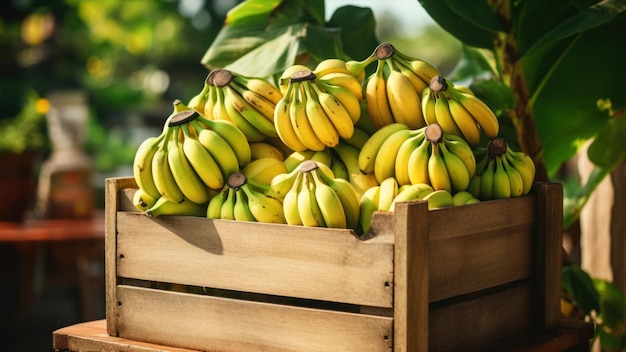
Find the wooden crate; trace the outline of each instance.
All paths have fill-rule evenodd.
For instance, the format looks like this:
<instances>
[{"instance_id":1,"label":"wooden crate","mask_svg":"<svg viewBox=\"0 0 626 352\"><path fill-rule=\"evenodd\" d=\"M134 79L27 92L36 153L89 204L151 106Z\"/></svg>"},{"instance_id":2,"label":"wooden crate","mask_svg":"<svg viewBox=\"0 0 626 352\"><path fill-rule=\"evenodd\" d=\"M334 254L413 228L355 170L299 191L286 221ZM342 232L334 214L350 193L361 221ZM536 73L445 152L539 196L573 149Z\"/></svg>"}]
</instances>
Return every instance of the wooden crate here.
<instances>
[{"instance_id":1,"label":"wooden crate","mask_svg":"<svg viewBox=\"0 0 626 352\"><path fill-rule=\"evenodd\" d=\"M177 347L208 351L442 351L482 349L511 338L553 331L559 325L562 217L562 186L555 183L536 183L530 196L428 211L424 201L398 204L394 213L379 212L373 215L371 236L359 238L350 230L315 228L177 216L147 217L134 209L131 201L136 185L131 177L106 179L106 278L107 330L109 335Z\"/></svg>"}]
</instances>

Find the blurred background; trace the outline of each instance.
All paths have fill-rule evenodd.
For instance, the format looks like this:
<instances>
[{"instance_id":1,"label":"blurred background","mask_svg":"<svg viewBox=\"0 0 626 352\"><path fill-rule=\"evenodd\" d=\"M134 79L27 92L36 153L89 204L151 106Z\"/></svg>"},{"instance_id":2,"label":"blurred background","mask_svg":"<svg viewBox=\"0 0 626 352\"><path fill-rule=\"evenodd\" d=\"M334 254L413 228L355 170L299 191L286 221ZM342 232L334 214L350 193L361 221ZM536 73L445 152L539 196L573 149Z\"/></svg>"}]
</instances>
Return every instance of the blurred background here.
<instances>
[{"instance_id":1,"label":"blurred background","mask_svg":"<svg viewBox=\"0 0 626 352\"><path fill-rule=\"evenodd\" d=\"M235 0L90 1L70 0L8 0L0 3L0 164L0 198L0 221L17 223L13 227L22 228L21 222L47 217L102 220L104 178L132 175L132 160L137 147L145 138L159 133L175 99L188 100L200 91L208 70L199 62L222 26L227 12L241 1ZM4 348L13 351L45 351L51 349L53 330L87 320L104 319L103 254L103 238L88 243L40 242L35 246L22 241L0 241L0 278L3 282L0 330ZM330 17L336 8L347 4L372 8L376 17L378 40L391 42L405 53L429 61L445 73L451 70L460 55L461 45L432 21L416 0L326 0L326 18ZM10 172L7 164L20 161L17 171ZM21 305L24 293L29 295L28 305ZM96 221L96 231L104 230ZM88 203L76 206L79 199Z\"/></svg>"}]
</instances>

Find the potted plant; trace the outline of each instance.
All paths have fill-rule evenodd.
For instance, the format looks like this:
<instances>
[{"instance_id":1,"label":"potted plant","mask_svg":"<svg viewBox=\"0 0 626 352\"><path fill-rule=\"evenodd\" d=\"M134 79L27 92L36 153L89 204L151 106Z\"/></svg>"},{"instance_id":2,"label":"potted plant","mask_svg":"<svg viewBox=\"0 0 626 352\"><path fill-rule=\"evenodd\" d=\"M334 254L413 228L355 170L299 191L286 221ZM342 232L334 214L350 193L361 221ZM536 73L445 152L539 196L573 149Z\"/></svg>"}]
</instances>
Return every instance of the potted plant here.
<instances>
[{"instance_id":1,"label":"potted plant","mask_svg":"<svg viewBox=\"0 0 626 352\"><path fill-rule=\"evenodd\" d=\"M29 91L25 96L21 109L17 115L11 117L0 119L0 165L2 165L2 172L0 172L0 193L2 197L0 201L0 221L22 221L25 211L33 204L36 186L36 166L40 156L47 147L47 135L45 129L45 114L49 105L47 100L40 97L35 91Z\"/></svg>"}]
</instances>

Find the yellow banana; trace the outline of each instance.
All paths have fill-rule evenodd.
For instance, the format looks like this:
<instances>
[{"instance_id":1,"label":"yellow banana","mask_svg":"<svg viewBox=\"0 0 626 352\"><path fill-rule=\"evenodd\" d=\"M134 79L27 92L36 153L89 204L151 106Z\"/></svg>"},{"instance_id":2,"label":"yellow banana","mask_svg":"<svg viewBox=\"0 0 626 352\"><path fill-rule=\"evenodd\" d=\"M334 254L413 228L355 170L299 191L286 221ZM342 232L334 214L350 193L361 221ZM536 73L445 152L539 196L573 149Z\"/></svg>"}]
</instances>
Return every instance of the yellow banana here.
<instances>
[{"instance_id":1,"label":"yellow banana","mask_svg":"<svg viewBox=\"0 0 626 352\"><path fill-rule=\"evenodd\" d=\"M284 161L285 157L280 149L266 142L254 142L250 143L251 155L252 160L254 160L268 157L278 159L276 160Z\"/></svg>"},{"instance_id":2,"label":"yellow banana","mask_svg":"<svg viewBox=\"0 0 626 352\"><path fill-rule=\"evenodd\" d=\"M358 225L360 210L359 197L355 189L349 181L337 177L333 178L323 173L317 173L335 192L340 199L344 212L346 223L346 228L352 229L356 231Z\"/></svg>"},{"instance_id":3,"label":"yellow banana","mask_svg":"<svg viewBox=\"0 0 626 352\"><path fill-rule=\"evenodd\" d=\"M439 150L444 160L448 174L450 178L452 189L448 192L456 192L465 190L469 185L471 175L464 162L456 155L450 152L447 148L445 142L438 143Z\"/></svg>"},{"instance_id":4,"label":"yellow banana","mask_svg":"<svg viewBox=\"0 0 626 352\"><path fill-rule=\"evenodd\" d=\"M506 171L503 165L501 156L496 156L495 161L493 181L493 195L495 199L507 199L511 197L511 187L510 180Z\"/></svg>"},{"instance_id":5,"label":"yellow banana","mask_svg":"<svg viewBox=\"0 0 626 352\"><path fill-rule=\"evenodd\" d=\"M207 98L205 102L204 109L202 112L200 112L203 117L210 120L215 120L219 119L214 116L214 111L216 110L217 98L217 92L219 88L211 85L209 90L207 94Z\"/></svg>"},{"instance_id":6,"label":"yellow banana","mask_svg":"<svg viewBox=\"0 0 626 352\"><path fill-rule=\"evenodd\" d=\"M304 81L302 84L304 88L306 98L305 111L310 124L315 134L322 143L327 147L334 147L339 141L339 135L338 131L320 103L319 98L313 91L312 85L311 81Z\"/></svg>"},{"instance_id":7,"label":"yellow banana","mask_svg":"<svg viewBox=\"0 0 626 352\"><path fill-rule=\"evenodd\" d=\"M374 132L371 136L363 145L358 156L358 168L364 173L373 172L377 155L384 142L393 134L401 130L409 130L406 125L398 123L391 123L393 124L386 125Z\"/></svg>"},{"instance_id":8,"label":"yellow banana","mask_svg":"<svg viewBox=\"0 0 626 352\"><path fill-rule=\"evenodd\" d=\"M285 217L282 203L278 200L255 190L247 183L241 186L241 190L245 193L247 197L249 210L258 222L271 223L279 223L283 224L287 223Z\"/></svg>"},{"instance_id":9,"label":"yellow banana","mask_svg":"<svg viewBox=\"0 0 626 352\"><path fill-rule=\"evenodd\" d=\"M223 120L209 120L198 118L198 120L207 125L209 129L213 130L223 138L234 152L237 158L240 168L244 167L251 161L251 152L249 142L244 134L234 123Z\"/></svg>"},{"instance_id":10,"label":"yellow banana","mask_svg":"<svg viewBox=\"0 0 626 352\"><path fill-rule=\"evenodd\" d=\"M468 143L462 138L458 136L454 135L444 135L443 142L448 150L449 151L457 156L462 160L466 167L471 178L476 172L476 159L473 151Z\"/></svg>"},{"instance_id":11,"label":"yellow banana","mask_svg":"<svg viewBox=\"0 0 626 352\"><path fill-rule=\"evenodd\" d=\"M303 225L303 222L300 216L298 208L298 202L299 194L302 190L303 184L303 174L298 170L295 178L290 189L285 195L283 199L283 210L285 218L286 223L290 225Z\"/></svg>"},{"instance_id":12,"label":"yellow banana","mask_svg":"<svg viewBox=\"0 0 626 352\"><path fill-rule=\"evenodd\" d=\"M252 91L242 88L238 85L231 81L228 86L233 89L243 97L243 98L252 108L260 113L273 124L275 104L256 93Z\"/></svg>"},{"instance_id":13,"label":"yellow banana","mask_svg":"<svg viewBox=\"0 0 626 352\"><path fill-rule=\"evenodd\" d=\"M152 207L159 198L154 198L146 193L140 187L133 193L133 205L140 211L145 211Z\"/></svg>"},{"instance_id":14,"label":"yellow banana","mask_svg":"<svg viewBox=\"0 0 626 352\"><path fill-rule=\"evenodd\" d=\"M523 186L523 190L522 195L528 194L534 182L535 172L535 167L533 162L531 158L526 154L522 152L514 152L511 148L507 146L506 158L508 162L520 175L522 179Z\"/></svg>"},{"instance_id":15,"label":"yellow banana","mask_svg":"<svg viewBox=\"0 0 626 352\"><path fill-rule=\"evenodd\" d=\"M207 204L198 204L187 199L184 199L179 202L173 202L163 197L160 197L151 208L146 211L146 215L150 217L155 217L165 215L177 215L190 216L205 217L207 209Z\"/></svg>"},{"instance_id":16,"label":"yellow banana","mask_svg":"<svg viewBox=\"0 0 626 352\"><path fill-rule=\"evenodd\" d=\"M294 64L283 71L283 72L278 80L279 85L279 89L284 96L288 88L290 82L292 81L291 78L294 73L301 71L311 71L307 66L299 64Z\"/></svg>"},{"instance_id":17,"label":"yellow banana","mask_svg":"<svg viewBox=\"0 0 626 352\"><path fill-rule=\"evenodd\" d=\"M190 108L196 111L201 114L204 114L206 101L209 99L209 93L212 86L207 83L208 75L204 83L202 90L197 94L190 99L186 105Z\"/></svg>"},{"instance_id":18,"label":"yellow banana","mask_svg":"<svg viewBox=\"0 0 626 352\"><path fill-rule=\"evenodd\" d=\"M151 166L155 184L161 195L168 200L175 203L183 202L184 196L173 176L168 161L168 148L170 143L174 143L170 139L172 130L171 129L166 133L166 137L161 141L160 145L153 158Z\"/></svg>"},{"instance_id":19,"label":"yellow banana","mask_svg":"<svg viewBox=\"0 0 626 352\"><path fill-rule=\"evenodd\" d=\"M463 136L462 133L456 124L451 114L449 107L448 100L443 93L439 93L437 98L435 101L435 114L437 122L441 127L444 134L451 134L459 136Z\"/></svg>"},{"instance_id":20,"label":"yellow banana","mask_svg":"<svg viewBox=\"0 0 626 352\"><path fill-rule=\"evenodd\" d=\"M395 164L398 152L403 143L414 134L414 130L399 130L388 137L381 146L375 160L374 169L374 173L377 180L380 184L386 178L395 176Z\"/></svg>"},{"instance_id":21,"label":"yellow banana","mask_svg":"<svg viewBox=\"0 0 626 352\"><path fill-rule=\"evenodd\" d=\"M380 193L380 186L375 186L366 190L363 194L360 199L360 212L359 223L361 228L361 232L364 234L368 232L370 228L371 223L371 219L374 212L378 210L378 205Z\"/></svg>"},{"instance_id":22,"label":"yellow banana","mask_svg":"<svg viewBox=\"0 0 626 352\"><path fill-rule=\"evenodd\" d=\"M210 197L207 186L197 174L185 153L184 149L178 138L174 138L173 143L170 143L168 154L168 162L174 179L184 196L188 199L198 204L208 203ZM217 189L221 188L224 184L216 184L212 188ZM181 128L177 125L174 132L176 137L176 129ZM185 140L192 138L185 136ZM195 154L189 157L195 157Z\"/></svg>"},{"instance_id":23,"label":"yellow banana","mask_svg":"<svg viewBox=\"0 0 626 352\"><path fill-rule=\"evenodd\" d=\"M379 60L377 70L368 78L365 89L365 97L369 116L376 129L380 129L385 126L394 123L393 116L387 99L386 86L384 75L384 61Z\"/></svg>"},{"instance_id":24,"label":"yellow banana","mask_svg":"<svg viewBox=\"0 0 626 352\"><path fill-rule=\"evenodd\" d=\"M264 140L267 136L262 132L253 124L248 121L243 115L235 106L231 99L236 94L228 94L229 89L225 88L223 93L224 95L223 103L221 105L223 109L227 112L228 119L224 119L222 120L232 121L243 133L246 137L249 142L253 142L260 141ZM241 107L243 105L236 105ZM242 100L244 99L240 97Z\"/></svg>"},{"instance_id":25,"label":"yellow banana","mask_svg":"<svg viewBox=\"0 0 626 352\"><path fill-rule=\"evenodd\" d=\"M434 93L428 86L422 91L421 102L421 109L423 118L427 125L437 123L436 113L435 109L436 101Z\"/></svg>"},{"instance_id":26,"label":"yellow banana","mask_svg":"<svg viewBox=\"0 0 626 352\"><path fill-rule=\"evenodd\" d=\"M311 150L307 150L301 151L296 151L288 155L283 162L288 172L290 172L295 169L299 167L302 162L306 160L310 160L315 155L316 151Z\"/></svg>"},{"instance_id":27,"label":"yellow banana","mask_svg":"<svg viewBox=\"0 0 626 352\"><path fill-rule=\"evenodd\" d=\"M225 100L225 88L221 87L214 87L213 92L214 90L213 105L213 110L211 114L212 120L222 120L232 122L234 123L234 121L231 117L226 105ZM209 114L206 110L211 105L205 105L205 116L209 119Z\"/></svg>"},{"instance_id":28,"label":"yellow banana","mask_svg":"<svg viewBox=\"0 0 626 352\"><path fill-rule=\"evenodd\" d=\"M315 194L315 183L310 172L303 172L301 189L298 195L297 203L300 216L302 220L303 226L312 227L324 227L326 226L317 200Z\"/></svg>"},{"instance_id":29,"label":"yellow banana","mask_svg":"<svg viewBox=\"0 0 626 352\"><path fill-rule=\"evenodd\" d=\"M400 186L411 184L409 173L409 163L410 157L412 153L417 147L423 143L425 137L423 132L424 128L417 130L422 132L416 133L403 142L398 151L395 159L394 172L394 176Z\"/></svg>"},{"instance_id":30,"label":"yellow banana","mask_svg":"<svg viewBox=\"0 0 626 352\"><path fill-rule=\"evenodd\" d=\"M440 75L439 70L432 65L427 62L423 60L418 59L409 57L395 50L394 53L393 58L404 65L409 68L423 80L423 81L428 82L435 76Z\"/></svg>"},{"instance_id":31,"label":"yellow banana","mask_svg":"<svg viewBox=\"0 0 626 352\"><path fill-rule=\"evenodd\" d=\"M378 210L383 211L388 211L392 203L394 198L398 195L398 184L394 177L388 177L380 182L379 200L378 205Z\"/></svg>"},{"instance_id":32,"label":"yellow banana","mask_svg":"<svg viewBox=\"0 0 626 352\"><path fill-rule=\"evenodd\" d=\"M279 174L288 173L285 164L280 160L273 158L260 158L252 161L241 171L247 179L250 179L264 185L270 185L274 177Z\"/></svg>"},{"instance_id":33,"label":"yellow banana","mask_svg":"<svg viewBox=\"0 0 626 352\"><path fill-rule=\"evenodd\" d=\"M387 99L394 121L405 124L411 129L417 129L424 126L425 122L422 116L420 97L408 78L400 72L395 70L395 66L391 66L389 74L386 78L386 89ZM384 61L393 65L389 58Z\"/></svg>"},{"instance_id":34,"label":"yellow banana","mask_svg":"<svg viewBox=\"0 0 626 352\"><path fill-rule=\"evenodd\" d=\"M316 66L313 71L317 77L322 77L328 74L333 73L339 72L341 73L350 74L346 66L346 62L343 60L335 58L328 58L319 62Z\"/></svg>"},{"instance_id":35,"label":"yellow banana","mask_svg":"<svg viewBox=\"0 0 626 352\"><path fill-rule=\"evenodd\" d=\"M281 174L279 174L273 177L270 183L270 188L267 194L278 199L283 199L287 193L291 188L297 177L300 172L300 168L298 167Z\"/></svg>"},{"instance_id":36,"label":"yellow banana","mask_svg":"<svg viewBox=\"0 0 626 352\"><path fill-rule=\"evenodd\" d=\"M221 219L221 210L222 206L226 200L230 187L226 184L219 192L219 193L212 197L208 204L206 213L206 217L212 219Z\"/></svg>"},{"instance_id":37,"label":"yellow banana","mask_svg":"<svg viewBox=\"0 0 626 352\"><path fill-rule=\"evenodd\" d=\"M221 186L217 188L211 187L213 189L218 189L222 187L224 182L230 174L239 171L239 164L237 156L234 150L231 148L229 143L219 134L215 130L205 129L199 132L199 134L197 139L204 148L208 151L212 158L217 164L222 175ZM212 163L210 160L206 160L208 169L212 169ZM203 177L204 182L209 181ZM200 167L202 166L194 166L194 168ZM204 160L209 158L203 157Z\"/></svg>"},{"instance_id":38,"label":"yellow banana","mask_svg":"<svg viewBox=\"0 0 626 352\"><path fill-rule=\"evenodd\" d=\"M293 128L298 138L306 147L308 149L316 151L322 150L327 147L319 138L313 129L307 116L306 107L306 99L300 82L293 82L295 92L294 93L294 98L291 103L290 108L290 117Z\"/></svg>"},{"instance_id":39,"label":"yellow banana","mask_svg":"<svg viewBox=\"0 0 626 352\"><path fill-rule=\"evenodd\" d=\"M321 82L326 85L343 87L351 92L359 101L363 99L363 88L360 81L352 75L348 74L335 72L317 78L317 80Z\"/></svg>"},{"instance_id":40,"label":"yellow banana","mask_svg":"<svg viewBox=\"0 0 626 352\"><path fill-rule=\"evenodd\" d=\"M311 171L309 176L313 178L315 192L314 195L324 222L325 226L329 228L347 228L347 223L345 211L341 200L333 188L326 184L320 175L322 172L316 169Z\"/></svg>"},{"instance_id":41,"label":"yellow banana","mask_svg":"<svg viewBox=\"0 0 626 352\"><path fill-rule=\"evenodd\" d=\"M450 192L447 190L440 189L442 190L436 190L424 196L422 199L423 200L428 202L428 209L434 209L453 206L454 204L453 198Z\"/></svg>"},{"instance_id":42,"label":"yellow banana","mask_svg":"<svg viewBox=\"0 0 626 352\"><path fill-rule=\"evenodd\" d=\"M318 83L321 87L325 91L337 99L349 114L353 124L356 124L360 118L362 113L360 100L349 90L341 86L332 85L325 82L321 80L317 80L316 83Z\"/></svg>"},{"instance_id":43,"label":"yellow banana","mask_svg":"<svg viewBox=\"0 0 626 352\"><path fill-rule=\"evenodd\" d=\"M273 121L273 110L270 112L266 112L270 115L266 116L249 103L234 89L229 85L225 87L225 102L227 109L233 108L251 125L265 136L268 137L277 137L276 130ZM229 114L232 119L233 115L229 110Z\"/></svg>"},{"instance_id":44,"label":"yellow banana","mask_svg":"<svg viewBox=\"0 0 626 352\"><path fill-rule=\"evenodd\" d=\"M234 74L233 80L238 84L244 87L248 90L255 93L275 105L283 96L279 89L267 80L259 77L248 77L238 74Z\"/></svg>"},{"instance_id":45,"label":"yellow banana","mask_svg":"<svg viewBox=\"0 0 626 352\"><path fill-rule=\"evenodd\" d=\"M402 75L406 77L414 88L420 98L424 88L428 87L429 81L425 81L408 67L401 62L397 61L395 56L393 56L389 59L393 61L395 66Z\"/></svg>"},{"instance_id":46,"label":"yellow banana","mask_svg":"<svg viewBox=\"0 0 626 352\"><path fill-rule=\"evenodd\" d=\"M408 175L411 184L416 184L423 183L430 184L428 168L429 160L432 148L431 143L428 139L424 138L420 144L410 154L408 162Z\"/></svg>"},{"instance_id":47,"label":"yellow banana","mask_svg":"<svg viewBox=\"0 0 626 352\"><path fill-rule=\"evenodd\" d=\"M475 147L479 147L481 137L479 128L476 122L472 116L457 99L450 99L448 102L450 113L456 125L461 133L461 135L470 146Z\"/></svg>"},{"instance_id":48,"label":"yellow banana","mask_svg":"<svg viewBox=\"0 0 626 352\"><path fill-rule=\"evenodd\" d=\"M329 93L321 90L315 83L311 82L311 85L317 95L317 100L328 118L331 121L332 125L340 137L346 139L352 137L355 128L353 119L350 114L338 99Z\"/></svg>"},{"instance_id":49,"label":"yellow banana","mask_svg":"<svg viewBox=\"0 0 626 352\"><path fill-rule=\"evenodd\" d=\"M428 174L430 183L434 190L446 190L451 193L452 189L452 185L444 159L439 150L439 143L431 143L432 147L432 151L429 159L428 160Z\"/></svg>"},{"instance_id":50,"label":"yellow banana","mask_svg":"<svg viewBox=\"0 0 626 352\"><path fill-rule=\"evenodd\" d=\"M224 186L225 180L227 176L221 168L209 150L203 145L201 141L191 137L186 130L184 126L185 137L182 146L183 151L195 173L197 176L205 186L215 190L220 189ZM201 136L204 131L209 131L204 129L201 133Z\"/></svg>"},{"instance_id":51,"label":"yellow banana","mask_svg":"<svg viewBox=\"0 0 626 352\"><path fill-rule=\"evenodd\" d=\"M451 91L453 94L453 98L458 100L471 115L487 138L494 139L498 136L499 130L499 123L498 119L491 109L481 100L475 96Z\"/></svg>"},{"instance_id":52,"label":"yellow banana","mask_svg":"<svg viewBox=\"0 0 626 352\"><path fill-rule=\"evenodd\" d=\"M501 159L503 167L506 172L509 179L510 187L510 193L511 197L519 197L523 195L524 187L523 179L520 174L509 162L506 155L503 155L499 157Z\"/></svg>"},{"instance_id":53,"label":"yellow banana","mask_svg":"<svg viewBox=\"0 0 626 352\"><path fill-rule=\"evenodd\" d=\"M256 222L256 220L249 208L248 203L248 199L246 195L242 189L240 188L235 190L235 202L233 207L233 211L234 219L238 221L245 221Z\"/></svg>"},{"instance_id":54,"label":"yellow banana","mask_svg":"<svg viewBox=\"0 0 626 352\"><path fill-rule=\"evenodd\" d=\"M139 188L143 190L143 192L154 198L159 198L161 195L155 183L152 167L152 161L159 146L165 135L162 135L157 137L149 137L142 142L135 153L133 164L133 176Z\"/></svg>"},{"instance_id":55,"label":"yellow banana","mask_svg":"<svg viewBox=\"0 0 626 352\"><path fill-rule=\"evenodd\" d=\"M274 116L274 122L278 137L282 140L285 145L291 149L298 152L304 151L309 148L301 141L292 124L291 116L292 102L293 99L292 94L295 85L291 84L287 89L285 96L276 104Z\"/></svg>"},{"instance_id":56,"label":"yellow banana","mask_svg":"<svg viewBox=\"0 0 626 352\"><path fill-rule=\"evenodd\" d=\"M350 178L348 181L352 184L360 197L368 188L379 185L373 172L363 173L359 168L358 160L359 154L359 150L345 143L339 143L334 149L339 157L346 166Z\"/></svg>"},{"instance_id":57,"label":"yellow banana","mask_svg":"<svg viewBox=\"0 0 626 352\"><path fill-rule=\"evenodd\" d=\"M399 189L398 193L392 202L388 210L394 212L396 203L401 202L408 202L417 200L421 200L424 196L430 193L434 192L434 190L429 184L425 183L417 183L408 185Z\"/></svg>"}]
</instances>

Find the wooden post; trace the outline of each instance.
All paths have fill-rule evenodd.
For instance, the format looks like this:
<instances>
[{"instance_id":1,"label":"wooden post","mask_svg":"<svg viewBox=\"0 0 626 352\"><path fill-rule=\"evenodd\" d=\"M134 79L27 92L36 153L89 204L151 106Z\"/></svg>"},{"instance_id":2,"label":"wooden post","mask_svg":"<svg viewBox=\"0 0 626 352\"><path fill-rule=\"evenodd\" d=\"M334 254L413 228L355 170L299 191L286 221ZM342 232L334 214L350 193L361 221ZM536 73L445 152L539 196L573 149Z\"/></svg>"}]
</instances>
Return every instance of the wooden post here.
<instances>
[{"instance_id":1,"label":"wooden post","mask_svg":"<svg viewBox=\"0 0 626 352\"><path fill-rule=\"evenodd\" d=\"M562 262L561 258L562 250L563 194L562 184L556 183L542 183L534 184L534 189L536 197L536 266L536 279L535 301L537 305L537 326L544 331L552 331L559 327L560 321L561 275Z\"/></svg>"},{"instance_id":2,"label":"wooden post","mask_svg":"<svg viewBox=\"0 0 626 352\"><path fill-rule=\"evenodd\" d=\"M428 206L425 201L410 203L399 203L395 205L394 224L394 231L395 235L394 250L394 352L428 352L428 331L429 287L428 261L429 251Z\"/></svg>"}]
</instances>

